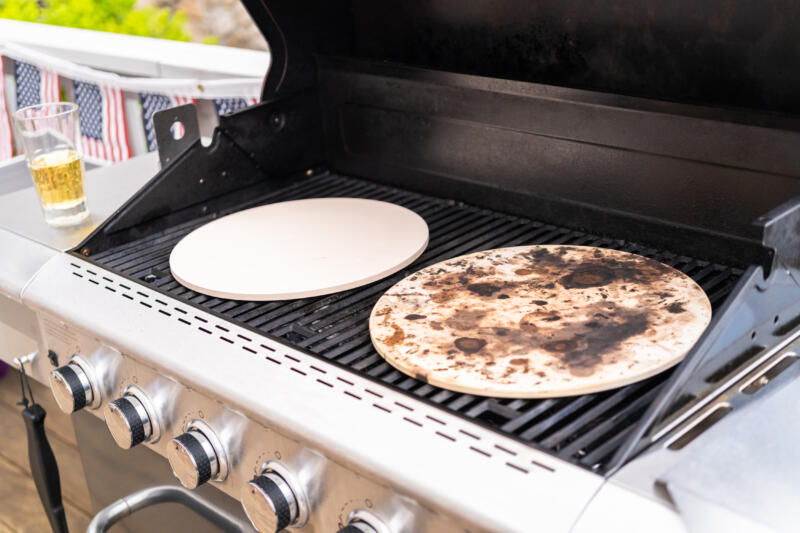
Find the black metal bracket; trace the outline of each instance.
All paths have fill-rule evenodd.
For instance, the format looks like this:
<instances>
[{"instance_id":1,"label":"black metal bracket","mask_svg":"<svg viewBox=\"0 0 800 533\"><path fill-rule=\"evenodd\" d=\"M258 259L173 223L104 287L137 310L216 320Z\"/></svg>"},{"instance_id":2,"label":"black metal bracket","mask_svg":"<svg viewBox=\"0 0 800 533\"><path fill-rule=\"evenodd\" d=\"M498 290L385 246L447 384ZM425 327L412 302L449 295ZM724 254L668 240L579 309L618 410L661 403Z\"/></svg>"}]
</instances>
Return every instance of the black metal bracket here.
<instances>
[{"instance_id":1,"label":"black metal bracket","mask_svg":"<svg viewBox=\"0 0 800 533\"><path fill-rule=\"evenodd\" d=\"M272 176L276 176L307 169L322 162L324 142L322 124L322 114L319 102L319 96L317 90L308 90L283 98L264 102L252 108L220 118L219 129Z\"/></svg>"},{"instance_id":2,"label":"black metal bracket","mask_svg":"<svg viewBox=\"0 0 800 533\"><path fill-rule=\"evenodd\" d=\"M125 240L129 234L148 234L190 220L215 214L230 207L253 199L274 189L284 186L321 162L323 149L321 122L316 92L310 91L259 104L230 116L221 118L220 125L214 132L210 146L205 147L197 136L183 149L178 142L161 153L169 160L158 173L77 248L84 256ZM162 116L166 131L177 120L187 120L190 128L194 106L181 106Z\"/></svg>"},{"instance_id":3,"label":"black metal bracket","mask_svg":"<svg viewBox=\"0 0 800 533\"><path fill-rule=\"evenodd\" d=\"M200 138L198 117L195 105L190 103L156 112L153 116L153 121L160 160L162 168L166 167L180 154L186 150Z\"/></svg>"},{"instance_id":4,"label":"black metal bracket","mask_svg":"<svg viewBox=\"0 0 800 533\"><path fill-rule=\"evenodd\" d=\"M261 181L266 177L252 159L242 152L229 137L216 129L210 147L205 147L198 138L157 174L136 194L124 204L78 248L87 256L101 244L105 245L114 242L114 234L138 227L140 231L155 231L168 225L167 218L172 224L206 215L208 211L207 202L221 197L233 191Z\"/></svg>"}]
</instances>

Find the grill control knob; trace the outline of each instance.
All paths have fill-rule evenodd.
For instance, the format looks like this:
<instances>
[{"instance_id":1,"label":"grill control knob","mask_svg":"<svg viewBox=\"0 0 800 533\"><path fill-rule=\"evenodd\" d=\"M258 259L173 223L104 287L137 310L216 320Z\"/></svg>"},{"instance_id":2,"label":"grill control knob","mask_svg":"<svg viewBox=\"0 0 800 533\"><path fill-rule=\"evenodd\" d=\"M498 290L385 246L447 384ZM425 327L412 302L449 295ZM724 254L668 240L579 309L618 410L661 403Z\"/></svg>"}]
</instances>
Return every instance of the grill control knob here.
<instances>
[{"instance_id":1,"label":"grill control knob","mask_svg":"<svg viewBox=\"0 0 800 533\"><path fill-rule=\"evenodd\" d=\"M52 392L59 407L63 412L69 414L79 410L92 403L94 399L94 393L91 382L85 371L78 365L73 362L59 368L52 370L49 379Z\"/></svg>"},{"instance_id":2,"label":"grill control knob","mask_svg":"<svg viewBox=\"0 0 800 533\"><path fill-rule=\"evenodd\" d=\"M244 486L241 495L242 504L247 515L256 530L262 533L272 533L280 531L297 521L299 513L298 499L285 479L273 471L268 471L256 477Z\"/></svg>"},{"instance_id":3,"label":"grill control knob","mask_svg":"<svg viewBox=\"0 0 800 533\"><path fill-rule=\"evenodd\" d=\"M218 454L209 438L200 431L193 428L171 440L167 447L167 457L173 473L186 488L193 489L218 476L220 469L220 463Z\"/></svg>"},{"instance_id":4,"label":"grill control knob","mask_svg":"<svg viewBox=\"0 0 800 533\"><path fill-rule=\"evenodd\" d=\"M153 434L153 425L151 418L141 400L129 393L120 398L107 404L104 411L104 417L107 425L114 439L121 448L128 449L149 439Z\"/></svg>"}]
</instances>

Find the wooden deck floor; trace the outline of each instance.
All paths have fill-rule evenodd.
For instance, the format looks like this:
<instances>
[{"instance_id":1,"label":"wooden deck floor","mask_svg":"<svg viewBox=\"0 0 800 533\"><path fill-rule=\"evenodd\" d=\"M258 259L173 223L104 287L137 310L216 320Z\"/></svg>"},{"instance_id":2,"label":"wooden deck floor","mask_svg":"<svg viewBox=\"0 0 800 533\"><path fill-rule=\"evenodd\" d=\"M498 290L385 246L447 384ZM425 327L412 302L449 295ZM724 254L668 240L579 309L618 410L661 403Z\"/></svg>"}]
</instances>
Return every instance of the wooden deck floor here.
<instances>
[{"instance_id":1,"label":"wooden deck floor","mask_svg":"<svg viewBox=\"0 0 800 533\"><path fill-rule=\"evenodd\" d=\"M45 533L51 531L31 477L27 453L27 443L24 423L20 413L22 407L15 405L20 399L19 374L12 369L0 382L0 533ZM84 477L73 428L69 417L59 410L48 388L32 382L36 401L44 407L47 412L45 423L48 439L59 464L62 492L69 528L72 533L84 532L92 515L90 496Z\"/></svg>"}]
</instances>

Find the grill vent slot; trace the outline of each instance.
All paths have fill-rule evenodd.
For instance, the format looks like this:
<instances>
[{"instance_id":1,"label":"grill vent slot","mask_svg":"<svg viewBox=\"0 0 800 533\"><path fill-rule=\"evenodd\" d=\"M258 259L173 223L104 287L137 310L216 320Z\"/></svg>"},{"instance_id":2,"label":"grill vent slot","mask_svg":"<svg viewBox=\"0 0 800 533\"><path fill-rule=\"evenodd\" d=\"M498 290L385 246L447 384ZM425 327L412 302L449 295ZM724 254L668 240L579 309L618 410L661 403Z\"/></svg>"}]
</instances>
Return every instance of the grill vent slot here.
<instances>
[{"instance_id":1,"label":"grill vent slot","mask_svg":"<svg viewBox=\"0 0 800 533\"><path fill-rule=\"evenodd\" d=\"M667 447L672 450L679 450L683 448L724 417L732 411L732 407L728 404L719 404L704 417L700 421L695 423L691 428Z\"/></svg>"},{"instance_id":2,"label":"grill vent slot","mask_svg":"<svg viewBox=\"0 0 800 533\"><path fill-rule=\"evenodd\" d=\"M740 391L749 395L756 393L764 387L771 381L795 363L800 357L792 353L790 353L781 358L777 363L761 375L756 378L743 388Z\"/></svg>"}]
</instances>

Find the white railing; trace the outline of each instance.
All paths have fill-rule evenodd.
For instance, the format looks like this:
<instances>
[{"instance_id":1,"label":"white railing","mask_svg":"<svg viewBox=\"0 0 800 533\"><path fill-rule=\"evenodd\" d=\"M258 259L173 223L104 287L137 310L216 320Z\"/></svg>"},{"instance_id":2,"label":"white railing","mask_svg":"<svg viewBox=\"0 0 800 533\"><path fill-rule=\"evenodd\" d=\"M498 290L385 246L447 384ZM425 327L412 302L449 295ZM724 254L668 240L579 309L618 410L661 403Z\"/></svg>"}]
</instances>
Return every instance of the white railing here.
<instances>
[{"instance_id":1,"label":"white railing","mask_svg":"<svg viewBox=\"0 0 800 533\"><path fill-rule=\"evenodd\" d=\"M213 79L228 77L263 77L269 67L270 57L268 52L116 34L57 26L0 19L0 39L17 43L42 52L86 66L130 76Z\"/></svg>"},{"instance_id":2,"label":"white railing","mask_svg":"<svg viewBox=\"0 0 800 533\"><path fill-rule=\"evenodd\" d=\"M20 45L37 52L87 67L132 77L171 78L188 78L200 80L217 80L227 78L250 78L263 79L270 65L269 52L116 34L57 26L0 19L0 41ZM124 95L129 140L134 156L147 152L138 93L125 91ZM208 137L218 121L212 101L199 99L197 103L201 134ZM14 95L13 78L6 64L6 95ZM11 97L7 103L13 113L15 103Z\"/></svg>"}]
</instances>

